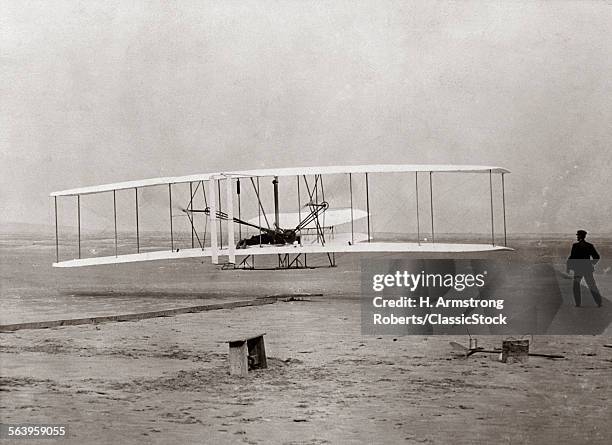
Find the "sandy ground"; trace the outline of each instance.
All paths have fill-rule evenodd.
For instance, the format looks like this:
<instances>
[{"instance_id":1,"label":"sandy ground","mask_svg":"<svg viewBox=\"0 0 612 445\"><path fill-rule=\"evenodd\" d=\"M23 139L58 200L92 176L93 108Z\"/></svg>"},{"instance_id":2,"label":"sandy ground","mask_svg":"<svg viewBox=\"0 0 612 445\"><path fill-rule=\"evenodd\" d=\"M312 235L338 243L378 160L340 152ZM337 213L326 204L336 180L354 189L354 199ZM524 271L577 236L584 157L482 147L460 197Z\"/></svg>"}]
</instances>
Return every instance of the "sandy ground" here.
<instances>
[{"instance_id":1,"label":"sandy ground","mask_svg":"<svg viewBox=\"0 0 612 445\"><path fill-rule=\"evenodd\" d=\"M564 360L532 358L526 364L504 364L485 354L465 359L452 355L449 340L467 344L466 337L440 336L361 336L358 276L354 261L344 267L303 272L270 281L268 273L240 272L251 279L241 281L234 296L277 293L281 290L323 292L325 296L298 301L129 322L0 333L0 418L3 423L68 423L70 437L62 443L259 443L264 444L375 443L607 443L611 442L612 350L602 345L612 343L611 336L534 336L531 350L566 355ZM45 265L47 251L13 249L3 257L3 304L10 308L12 322L37 308L45 320L53 315L111 309L116 301L122 310L143 307L217 299L235 277L234 272L220 273L193 263L180 266L185 279L178 285L156 267L95 270L55 278ZM254 371L245 380L229 376L226 341L244 332L265 332L270 369ZM479 337L481 346L500 347L502 336ZM204 294L197 287L202 274L214 277Z\"/></svg>"},{"instance_id":2,"label":"sandy ground","mask_svg":"<svg viewBox=\"0 0 612 445\"><path fill-rule=\"evenodd\" d=\"M612 349L602 347L612 339L599 337L535 337L532 350L567 355L565 360L532 359L526 364L502 364L485 355L462 359L451 356L450 339L466 343L465 337L361 337L359 330L359 304L351 299L286 303L124 323L19 332L2 336L2 421L6 423L68 423L71 443L167 443L173 440L179 443L396 443L608 443L611 437ZM266 345L271 367L242 380L228 375L226 340L242 331L266 331ZM502 338L488 337L480 342L497 347Z\"/></svg>"}]
</instances>

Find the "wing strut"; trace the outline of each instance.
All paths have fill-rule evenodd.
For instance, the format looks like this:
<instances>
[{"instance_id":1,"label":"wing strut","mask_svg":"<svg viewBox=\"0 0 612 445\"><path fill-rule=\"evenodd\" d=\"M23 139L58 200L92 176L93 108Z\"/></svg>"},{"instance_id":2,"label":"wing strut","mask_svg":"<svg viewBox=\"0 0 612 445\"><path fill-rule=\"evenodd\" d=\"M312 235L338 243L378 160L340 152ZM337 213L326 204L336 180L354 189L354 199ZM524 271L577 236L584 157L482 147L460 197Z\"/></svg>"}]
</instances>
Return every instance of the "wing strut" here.
<instances>
[{"instance_id":1,"label":"wing strut","mask_svg":"<svg viewBox=\"0 0 612 445\"><path fill-rule=\"evenodd\" d=\"M507 246L506 223L506 218L505 197L505 190L504 177L504 173L501 173L502 193L503 218L504 239L504 246Z\"/></svg>"},{"instance_id":2,"label":"wing strut","mask_svg":"<svg viewBox=\"0 0 612 445\"><path fill-rule=\"evenodd\" d=\"M433 194L432 175L432 171L430 171L429 174L430 196L430 203L431 221L432 239L432 243L435 243L434 220L434 215L433 198Z\"/></svg>"},{"instance_id":3,"label":"wing strut","mask_svg":"<svg viewBox=\"0 0 612 445\"><path fill-rule=\"evenodd\" d=\"M311 210L311 215L315 214L314 215L314 219L309 220L312 221L314 220L317 232L317 241L320 239L323 245L325 244L324 234L319 222L318 216L318 212L315 207L322 205L318 203L318 184L320 175L315 175L315 182L311 191L307 181L306 175L302 175L307 188L307 192L309 196L309 201L308 205ZM314 196L314 202L312 201Z\"/></svg>"},{"instance_id":4,"label":"wing strut","mask_svg":"<svg viewBox=\"0 0 612 445\"><path fill-rule=\"evenodd\" d=\"M351 244L354 244L354 227L353 206L353 198L352 177L352 173L349 173L349 181L350 201L351 221Z\"/></svg>"},{"instance_id":5,"label":"wing strut","mask_svg":"<svg viewBox=\"0 0 612 445\"><path fill-rule=\"evenodd\" d=\"M81 259L81 226L80 205L80 195L77 195L77 214L78 222L77 226L78 236L78 258Z\"/></svg>"},{"instance_id":6,"label":"wing strut","mask_svg":"<svg viewBox=\"0 0 612 445\"><path fill-rule=\"evenodd\" d=\"M190 201L188 207L189 211L193 209L193 184L190 180L189 184L190 196ZM191 248L195 248L194 239L194 227L192 218L190 216L189 221L190 219L191 229Z\"/></svg>"},{"instance_id":7,"label":"wing strut","mask_svg":"<svg viewBox=\"0 0 612 445\"><path fill-rule=\"evenodd\" d=\"M56 261L59 262L59 246L58 225L58 217L57 200L57 196L54 196L54 200L55 218L55 231L56 251Z\"/></svg>"},{"instance_id":8,"label":"wing strut","mask_svg":"<svg viewBox=\"0 0 612 445\"><path fill-rule=\"evenodd\" d=\"M315 175L315 182L312 192L310 189L307 180L306 175L303 175L303 178L307 188L307 194L308 192L310 202L312 202L313 198L313 197L315 194L315 188L317 187L318 179L318 175Z\"/></svg>"},{"instance_id":9,"label":"wing strut","mask_svg":"<svg viewBox=\"0 0 612 445\"><path fill-rule=\"evenodd\" d=\"M419 209L419 201L418 180L418 172L415 172L415 183L416 205L416 209L417 231L417 240L419 247L420 245L420 230Z\"/></svg>"},{"instance_id":10,"label":"wing strut","mask_svg":"<svg viewBox=\"0 0 612 445\"><path fill-rule=\"evenodd\" d=\"M135 192L135 206L136 224L136 228L137 248L137 253L140 253L139 229L139 220L138 207L139 209L138 202L138 188L136 187L134 188Z\"/></svg>"},{"instance_id":11,"label":"wing strut","mask_svg":"<svg viewBox=\"0 0 612 445\"><path fill-rule=\"evenodd\" d=\"M205 222L205 228L201 246L203 250L206 242L206 236L208 224L208 220L206 217ZM203 181L200 181L203 196L205 205L208 206L206 191L206 189Z\"/></svg>"},{"instance_id":12,"label":"wing strut","mask_svg":"<svg viewBox=\"0 0 612 445\"><path fill-rule=\"evenodd\" d=\"M311 209L311 213L309 216L313 215L315 217L308 222L314 221L316 226L317 234L317 241L320 239L323 245L325 245L324 233L319 222L317 206L318 207L324 206L324 210L328 209L327 208L328 204L324 202L320 204L318 202L318 184L320 175L315 175L315 183L311 191L307 181L306 175L302 175L307 188L307 192L309 196L309 201L308 205ZM312 201L314 196L314 202Z\"/></svg>"},{"instance_id":13,"label":"wing strut","mask_svg":"<svg viewBox=\"0 0 612 445\"><path fill-rule=\"evenodd\" d=\"M234 196L234 191L232 187L232 177L228 176L225 180L226 191L227 195L227 242L228 258L228 262L234 264L236 263L236 245L234 242L234 204L233 200Z\"/></svg>"},{"instance_id":14,"label":"wing strut","mask_svg":"<svg viewBox=\"0 0 612 445\"><path fill-rule=\"evenodd\" d=\"M314 216L314 220L316 225L318 238L321 240L323 247L325 244L324 233L320 223L319 216L319 209L315 208L319 206L318 196L319 192L319 184L318 186L319 180L323 181L321 175L315 175L315 182L313 190L315 197L315 204L310 203L311 212Z\"/></svg>"},{"instance_id":15,"label":"wing strut","mask_svg":"<svg viewBox=\"0 0 612 445\"><path fill-rule=\"evenodd\" d=\"M195 241L196 239L201 249L204 249L204 245L207 228L207 220L205 220L204 241L200 240L200 238L195 227L195 223L193 215L193 199L197 193L199 187L202 186L205 203L206 205L206 200L205 189L203 185L203 181L197 181L197 184L195 190L193 188L193 184L194 183L190 182L190 200L187 209L183 209L183 211L187 216L190 222L191 228L192 248L195 248Z\"/></svg>"},{"instance_id":16,"label":"wing strut","mask_svg":"<svg viewBox=\"0 0 612 445\"><path fill-rule=\"evenodd\" d=\"M197 240L200 247L200 248L204 249L204 245L200 239L198 234L194 227L193 216L192 217L193 210L188 210L184 212L187 214L187 215L189 219L192 226L193 232ZM205 229L205 234L206 232L206 227Z\"/></svg>"},{"instance_id":17,"label":"wing strut","mask_svg":"<svg viewBox=\"0 0 612 445\"><path fill-rule=\"evenodd\" d=\"M324 203L326 202L325 197L323 182L323 178L322 175L319 175L320 180L320 184L322 201ZM325 227L325 212L323 212L322 215L322 219L323 225L321 226ZM323 238L323 245L325 244L325 240ZM322 236L323 234L324 233L322 229ZM318 214L317 212L317 216L318 218Z\"/></svg>"},{"instance_id":18,"label":"wing strut","mask_svg":"<svg viewBox=\"0 0 612 445\"><path fill-rule=\"evenodd\" d=\"M221 189L220 182L222 181L220 180L221 179L217 180L218 201L218 206L220 212L222 210ZM220 248L223 249L223 239L222 224L220 220L219 223L219 230Z\"/></svg>"},{"instance_id":19,"label":"wing strut","mask_svg":"<svg viewBox=\"0 0 612 445\"><path fill-rule=\"evenodd\" d=\"M257 177L257 188L255 189L256 193L258 201L258 214L259 236L259 243L260 249L262 246L262 239L261 218L261 214L263 210L259 195L259 177ZM252 183L254 188L256 187L255 186L252 178L251 177L251 181ZM266 224L267 222L267 217L266 219ZM265 214L264 212L264 216L265 218ZM267 224L268 226L269 228L269 224Z\"/></svg>"},{"instance_id":20,"label":"wing strut","mask_svg":"<svg viewBox=\"0 0 612 445\"><path fill-rule=\"evenodd\" d=\"M296 175L297 188L297 192L298 210L298 218L301 222L301 206L300 187L300 182L299 175Z\"/></svg>"},{"instance_id":21,"label":"wing strut","mask_svg":"<svg viewBox=\"0 0 612 445\"><path fill-rule=\"evenodd\" d=\"M256 195L258 202L258 206L259 218L261 218L262 213L266 223L267 227L270 228L270 226L260 198L259 187L259 177L257 177L257 185L255 185L255 180L254 182L252 176L250 179ZM261 220L259 223L260 227L261 225Z\"/></svg>"},{"instance_id":22,"label":"wing strut","mask_svg":"<svg viewBox=\"0 0 612 445\"><path fill-rule=\"evenodd\" d=\"M274 201L275 221L275 229L280 229L279 212L278 186L278 176L275 176L272 182L273 183L274 191Z\"/></svg>"},{"instance_id":23,"label":"wing strut","mask_svg":"<svg viewBox=\"0 0 612 445\"><path fill-rule=\"evenodd\" d=\"M238 176L237 181L236 187L237 193L238 214L238 219L241 219L241 196L240 179ZM241 225L238 226L239 235L238 239L242 239L241 230Z\"/></svg>"},{"instance_id":24,"label":"wing strut","mask_svg":"<svg viewBox=\"0 0 612 445\"><path fill-rule=\"evenodd\" d=\"M369 195L369 189L368 174L366 171L365 175L366 191L366 203L367 221L367 225L368 243L369 243L371 238L370 233L371 233L370 228L370 216Z\"/></svg>"},{"instance_id":25,"label":"wing strut","mask_svg":"<svg viewBox=\"0 0 612 445\"><path fill-rule=\"evenodd\" d=\"M191 225L191 232L192 248L195 248L196 239L201 249L204 249L205 238L207 230L207 222L205 221L204 239L202 241L200 238L195 227L195 221L192 215L193 205L193 200L197 193L201 185L202 187L205 203L206 205L206 198L205 189L202 181L197 181L195 190L193 188L193 184L194 183L190 182L190 199L189 203L187 207L187 211L183 210L186 213Z\"/></svg>"},{"instance_id":26,"label":"wing strut","mask_svg":"<svg viewBox=\"0 0 612 445\"><path fill-rule=\"evenodd\" d=\"M211 178L209 182L210 207L211 209L210 215L211 229L211 255L213 264L219 264L218 256L217 233L216 219L217 217L216 203L215 192L215 179Z\"/></svg>"},{"instance_id":27,"label":"wing strut","mask_svg":"<svg viewBox=\"0 0 612 445\"><path fill-rule=\"evenodd\" d=\"M172 184L170 183L168 184L169 198L169 205L170 225L170 230L171 246L171 250L174 251L174 247L173 228L173 223L172 218L173 220L172 205L172 187L171 189Z\"/></svg>"},{"instance_id":28,"label":"wing strut","mask_svg":"<svg viewBox=\"0 0 612 445\"><path fill-rule=\"evenodd\" d=\"M490 169L489 171L490 201L491 225L491 229L492 245L495 246L494 225L494 219L493 200L493 196L492 175L492 170Z\"/></svg>"},{"instance_id":29,"label":"wing strut","mask_svg":"<svg viewBox=\"0 0 612 445\"><path fill-rule=\"evenodd\" d=\"M203 181L200 181L202 191L204 200L206 206L208 206L207 199L206 190ZM196 190L197 192L197 189Z\"/></svg>"},{"instance_id":30,"label":"wing strut","mask_svg":"<svg viewBox=\"0 0 612 445\"><path fill-rule=\"evenodd\" d=\"M113 190L113 206L114 226L114 230L115 250L115 255L117 258L118 254L118 246L117 225L117 220L116 199L116 190Z\"/></svg>"}]
</instances>

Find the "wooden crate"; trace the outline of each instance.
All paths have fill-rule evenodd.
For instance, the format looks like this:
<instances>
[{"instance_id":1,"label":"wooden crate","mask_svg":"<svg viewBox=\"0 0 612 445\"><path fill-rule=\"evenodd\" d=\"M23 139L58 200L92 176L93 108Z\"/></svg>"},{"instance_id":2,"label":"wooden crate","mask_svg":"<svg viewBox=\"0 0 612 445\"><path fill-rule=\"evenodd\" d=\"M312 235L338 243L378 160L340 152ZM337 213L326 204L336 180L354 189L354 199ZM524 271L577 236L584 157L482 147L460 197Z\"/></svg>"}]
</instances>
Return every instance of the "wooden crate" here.
<instances>
[{"instance_id":1,"label":"wooden crate","mask_svg":"<svg viewBox=\"0 0 612 445\"><path fill-rule=\"evenodd\" d=\"M246 377L249 370L258 369L263 369L267 368L267 361L265 349L264 338L265 333L255 335L242 337L228 341L229 345L229 356L230 374Z\"/></svg>"},{"instance_id":2,"label":"wooden crate","mask_svg":"<svg viewBox=\"0 0 612 445\"><path fill-rule=\"evenodd\" d=\"M529 340L514 340L511 339L502 341L502 362L504 363L517 361L520 362L525 362L528 360L529 352Z\"/></svg>"}]
</instances>

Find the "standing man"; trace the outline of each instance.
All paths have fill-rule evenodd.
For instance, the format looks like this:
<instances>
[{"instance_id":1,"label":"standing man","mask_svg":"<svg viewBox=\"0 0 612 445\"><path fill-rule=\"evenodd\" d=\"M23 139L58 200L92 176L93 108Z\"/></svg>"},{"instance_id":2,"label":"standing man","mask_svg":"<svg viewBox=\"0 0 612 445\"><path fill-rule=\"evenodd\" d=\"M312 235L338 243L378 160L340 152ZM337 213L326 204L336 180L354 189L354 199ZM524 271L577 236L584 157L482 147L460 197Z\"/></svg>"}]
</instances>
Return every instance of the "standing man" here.
<instances>
[{"instance_id":1,"label":"standing man","mask_svg":"<svg viewBox=\"0 0 612 445\"><path fill-rule=\"evenodd\" d=\"M574 271L573 284L573 293L576 307L581 307L581 280L584 278L595 301L598 307L602 307L602 298L594 279L593 275L594 267L600 259L600 256L593 245L585 240L587 232L583 230L578 230L576 234L577 242L572 245L571 253L567 261L566 268L568 274L570 269Z\"/></svg>"}]
</instances>

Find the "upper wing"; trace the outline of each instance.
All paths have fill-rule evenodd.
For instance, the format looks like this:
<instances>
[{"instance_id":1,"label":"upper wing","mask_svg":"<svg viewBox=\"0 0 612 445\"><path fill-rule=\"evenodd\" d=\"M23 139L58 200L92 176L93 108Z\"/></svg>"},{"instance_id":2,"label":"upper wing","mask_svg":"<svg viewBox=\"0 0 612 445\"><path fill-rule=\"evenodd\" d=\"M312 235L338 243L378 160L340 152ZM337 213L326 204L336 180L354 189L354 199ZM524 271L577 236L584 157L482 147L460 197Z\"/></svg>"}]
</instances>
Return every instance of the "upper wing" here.
<instances>
[{"instance_id":1,"label":"upper wing","mask_svg":"<svg viewBox=\"0 0 612 445\"><path fill-rule=\"evenodd\" d=\"M334 166L304 167L291 168L263 169L228 172L222 173L225 175L253 177L260 176L285 176L308 175L347 174L351 173L356 174L363 173L391 173L414 172L452 172L475 173L509 173L509 170L497 166L437 164L375 164L373 165L356 165Z\"/></svg>"},{"instance_id":2,"label":"upper wing","mask_svg":"<svg viewBox=\"0 0 612 445\"><path fill-rule=\"evenodd\" d=\"M185 183L207 181L219 173L207 173L185 176L152 178L141 180L128 181L83 187L53 192L49 195L52 197L67 196L83 195L99 193L111 191L155 186L159 185Z\"/></svg>"},{"instance_id":3,"label":"upper wing","mask_svg":"<svg viewBox=\"0 0 612 445\"><path fill-rule=\"evenodd\" d=\"M153 178L142 180L112 183L52 192L50 196L67 196L82 195L109 191L153 186L157 185L207 181L211 179L229 176L234 177L294 176L298 175L315 175L338 174L422 172L502 173L510 173L507 169L495 166L467 165L387 164L376 164L374 165L330 166L245 170L241 171L215 172L183 176Z\"/></svg>"}]
</instances>

